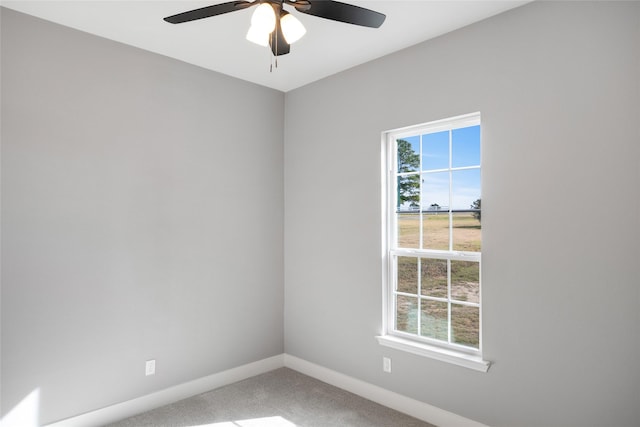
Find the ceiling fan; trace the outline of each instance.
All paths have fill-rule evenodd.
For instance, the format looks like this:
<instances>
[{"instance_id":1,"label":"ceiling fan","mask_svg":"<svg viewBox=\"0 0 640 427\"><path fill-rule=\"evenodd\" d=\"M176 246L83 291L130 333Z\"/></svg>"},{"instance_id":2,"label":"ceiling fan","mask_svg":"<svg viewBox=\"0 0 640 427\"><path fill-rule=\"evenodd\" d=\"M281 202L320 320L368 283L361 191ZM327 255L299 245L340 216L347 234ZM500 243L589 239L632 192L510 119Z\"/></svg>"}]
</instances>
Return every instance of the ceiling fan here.
<instances>
[{"instance_id":1,"label":"ceiling fan","mask_svg":"<svg viewBox=\"0 0 640 427\"><path fill-rule=\"evenodd\" d=\"M368 9L353 5L336 1L322 0L261 0L247 1L237 0L218 4L180 13L164 18L166 22L177 24L210 17L257 6L251 20L251 26L247 34L248 40L263 46L269 46L274 56L284 55L290 53L290 45L301 38L306 32L301 22L283 8L285 4L293 7L296 11L307 14L332 20L361 26L375 28L380 27L386 18L384 14Z\"/></svg>"}]
</instances>

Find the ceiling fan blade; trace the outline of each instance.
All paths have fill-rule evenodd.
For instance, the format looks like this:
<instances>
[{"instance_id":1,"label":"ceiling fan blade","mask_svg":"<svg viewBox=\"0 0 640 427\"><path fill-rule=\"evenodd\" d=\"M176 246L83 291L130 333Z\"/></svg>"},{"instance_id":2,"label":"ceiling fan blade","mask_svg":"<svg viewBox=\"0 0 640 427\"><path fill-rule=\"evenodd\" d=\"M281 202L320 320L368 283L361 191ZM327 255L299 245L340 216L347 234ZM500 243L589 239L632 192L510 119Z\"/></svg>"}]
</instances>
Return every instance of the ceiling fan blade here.
<instances>
[{"instance_id":1,"label":"ceiling fan blade","mask_svg":"<svg viewBox=\"0 0 640 427\"><path fill-rule=\"evenodd\" d=\"M223 3L192 10L163 18L167 22L175 24L182 23L205 18L223 14L247 8L256 4L256 2L242 1L233 1L229 2Z\"/></svg>"},{"instance_id":2,"label":"ceiling fan blade","mask_svg":"<svg viewBox=\"0 0 640 427\"><path fill-rule=\"evenodd\" d=\"M336 1L322 0L309 0L300 2L300 7L296 6L296 2L289 2L300 12L328 19L351 24L374 28L380 27L386 18L384 14L368 9L357 6Z\"/></svg>"}]
</instances>

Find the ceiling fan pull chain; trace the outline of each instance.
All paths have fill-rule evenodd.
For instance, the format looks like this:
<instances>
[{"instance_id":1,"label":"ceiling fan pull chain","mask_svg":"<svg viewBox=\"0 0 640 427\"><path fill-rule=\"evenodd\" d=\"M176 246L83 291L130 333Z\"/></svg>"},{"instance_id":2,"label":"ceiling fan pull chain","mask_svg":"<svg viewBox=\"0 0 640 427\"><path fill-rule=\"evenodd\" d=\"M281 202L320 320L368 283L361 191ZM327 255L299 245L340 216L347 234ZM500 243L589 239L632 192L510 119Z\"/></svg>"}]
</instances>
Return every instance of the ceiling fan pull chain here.
<instances>
[{"instance_id":1,"label":"ceiling fan pull chain","mask_svg":"<svg viewBox=\"0 0 640 427\"><path fill-rule=\"evenodd\" d=\"M277 25L276 26L275 31L276 37L275 36L276 43L276 47L275 64L276 70L278 67L278 58L277 54L279 53L279 49L278 42L279 36L278 32L280 25L279 21Z\"/></svg>"}]
</instances>

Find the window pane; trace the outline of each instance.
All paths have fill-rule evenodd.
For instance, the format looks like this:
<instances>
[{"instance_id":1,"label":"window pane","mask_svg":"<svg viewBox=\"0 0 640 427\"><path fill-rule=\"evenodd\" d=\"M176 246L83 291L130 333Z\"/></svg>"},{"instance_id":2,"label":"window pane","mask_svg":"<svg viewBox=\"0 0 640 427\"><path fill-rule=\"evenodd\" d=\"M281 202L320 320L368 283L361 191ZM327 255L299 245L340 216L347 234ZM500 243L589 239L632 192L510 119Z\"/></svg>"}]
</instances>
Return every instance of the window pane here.
<instances>
[{"instance_id":1,"label":"window pane","mask_svg":"<svg viewBox=\"0 0 640 427\"><path fill-rule=\"evenodd\" d=\"M467 170L452 171L452 195L451 206L452 210L467 210L472 209L473 203L481 197L480 188L480 169L471 169Z\"/></svg>"},{"instance_id":2,"label":"window pane","mask_svg":"<svg viewBox=\"0 0 640 427\"><path fill-rule=\"evenodd\" d=\"M429 259L423 258L421 261L421 291L422 295L445 298L447 297L447 261L438 259Z\"/></svg>"},{"instance_id":3,"label":"window pane","mask_svg":"<svg viewBox=\"0 0 640 427\"><path fill-rule=\"evenodd\" d=\"M452 342L463 345L478 348L479 338L479 308L475 307L452 304L451 312Z\"/></svg>"},{"instance_id":4,"label":"window pane","mask_svg":"<svg viewBox=\"0 0 640 427\"><path fill-rule=\"evenodd\" d=\"M480 291L479 280L480 270L478 262L466 261L451 261L451 298L460 301L466 301L475 303L479 303L479 289Z\"/></svg>"},{"instance_id":5,"label":"window pane","mask_svg":"<svg viewBox=\"0 0 640 427\"><path fill-rule=\"evenodd\" d=\"M447 303L445 302L426 300L422 300L421 309L421 335L427 337L447 341L448 337L448 326Z\"/></svg>"},{"instance_id":6,"label":"window pane","mask_svg":"<svg viewBox=\"0 0 640 427\"><path fill-rule=\"evenodd\" d=\"M400 173L418 171L420 167L420 148L419 146L420 142L418 136L413 136L411 137L397 140L397 157L398 165L397 172Z\"/></svg>"},{"instance_id":7,"label":"window pane","mask_svg":"<svg viewBox=\"0 0 640 427\"><path fill-rule=\"evenodd\" d=\"M418 302L418 298L402 296L398 295L396 298L396 330L416 334L417 334L417 322Z\"/></svg>"},{"instance_id":8,"label":"window pane","mask_svg":"<svg viewBox=\"0 0 640 427\"><path fill-rule=\"evenodd\" d=\"M434 211L444 211L448 210L449 204L449 172L438 172L434 173L422 173L422 182L421 205L423 210Z\"/></svg>"},{"instance_id":9,"label":"window pane","mask_svg":"<svg viewBox=\"0 0 640 427\"><path fill-rule=\"evenodd\" d=\"M479 166L480 164L480 125L452 130L452 167Z\"/></svg>"},{"instance_id":10,"label":"window pane","mask_svg":"<svg viewBox=\"0 0 640 427\"><path fill-rule=\"evenodd\" d=\"M439 172L435 173L422 174L422 193L421 202L423 213L423 249L449 250L449 216L448 212L449 202L449 172Z\"/></svg>"},{"instance_id":11,"label":"window pane","mask_svg":"<svg viewBox=\"0 0 640 427\"><path fill-rule=\"evenodd\" d=\"M444 131L436 133L426 134L422 136L422 170L446 169L449 168L449 131Z\"/></svg>"},{"instance_id":12,"label":"window pane","mask_svg":"<svg viewBox=\"0 0 640 427\"><path fill-rule=\"evenodd\" d=\"M481 228L479 219L481 212L473 210L480 206L480 169L470 169L472 170L452 171L452 211L454 212L452 225L453 243L452 250L476 251L480 251Z\"/></svg>"},{"instance_id":13,"label":"window pane","mask_svg":"<svg viewBox=\"0 0 640 427\"><path fill-rule=\"evenodd\" d=\"M408 175L402 175L397 177L397 206L399 211L418 211L420 199L420 175L416 174L410 174Z\"/></svg>"},{"instance_id":14,"label":"window pane","mask_svg":"<svg viewBox=\"0 0 640 427\"><path fill-rule=\"evenodd\" d=\"M425 213L423 216L423 248L428 249L445 250L449 250L449 216L448 212L442 212L440 213Z\"/></svg>"},{"instance_id":15,"label":"window pane","mask_svg":"<svg viewBox=\"0 0 640 427\"><path fill-rule=\"evenodd\" d=\"M453 236L453 250L458 251L464 251L481 252L481 225L479 220L475 216L480 213L470 212L466 213L454 213L452 216L453 224L453 228L452 232Z\"/></svg>"},{"instance_id":16,"label":"window pane","mask_svg":"<svg viewBox=\"0 0 640 427\"><path fill-rule=\"evenodd\" d=\"M397 221L398 231L397 229L398 240L397 245L401 248L419 248L420 238L420 216L418 212L413 213L408 213L398 214Z\"/></svg>"},{"instance_id":17,"label":"window pane","mask_svg":"<svg viewBox=\"0 0 640 427\"><path fill-rule=\"evenodd\" d=\"M407 293L417 294L418 290L418 258L408 257L397 257L397 291Z\"/></svg>"}]
</instances>

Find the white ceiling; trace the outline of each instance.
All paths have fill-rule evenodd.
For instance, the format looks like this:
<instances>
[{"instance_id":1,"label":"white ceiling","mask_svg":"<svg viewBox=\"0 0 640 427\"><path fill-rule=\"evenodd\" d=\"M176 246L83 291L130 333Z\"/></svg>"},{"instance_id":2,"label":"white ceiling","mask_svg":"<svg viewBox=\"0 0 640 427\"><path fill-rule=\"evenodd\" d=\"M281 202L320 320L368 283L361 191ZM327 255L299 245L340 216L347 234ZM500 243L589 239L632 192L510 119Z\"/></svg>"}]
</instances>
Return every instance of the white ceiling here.
<instances>
[{"instance_id":1,"label":"white ceiling","mask_svg":"<svg viewBox=\"0 0 640 427\"><path fill-rule=\"evenodd\" d=\"M133 0L128 1L106 0L99 1L89 0L62 1L58 0L0 0L2 6L80 30L177 59L238 78L283 91L288 91L352 67L473 23L526 3L531 0L499 1L472 0L468 1L396 0L342 1L387 14L387 19L379 29L374 29L336 22L292 11L307 28L307 34L291 47L291 54L278 57L278 68L270 72L271 55L269 49L249 42L245 39L253 8L176 25L163 22L163 17L189 10L224 2L224 0L192 1L188 0ZM290 13L293 8L285 7Z\"/></svg>"}]
</instances>

